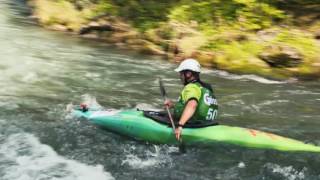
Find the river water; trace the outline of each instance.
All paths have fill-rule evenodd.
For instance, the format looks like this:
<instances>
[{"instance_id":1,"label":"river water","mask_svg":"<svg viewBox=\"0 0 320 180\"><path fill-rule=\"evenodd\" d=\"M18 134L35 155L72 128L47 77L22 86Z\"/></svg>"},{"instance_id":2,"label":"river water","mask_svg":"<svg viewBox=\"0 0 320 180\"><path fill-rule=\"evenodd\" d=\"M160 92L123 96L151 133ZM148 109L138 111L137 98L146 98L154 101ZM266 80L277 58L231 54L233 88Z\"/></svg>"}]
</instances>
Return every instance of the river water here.
<instances>
[{"instance_id":1,"label":"river water","mask_svg":"<svg viewBox=\"0 0 320 180\"><path fill-rule=\"evenodd\" d=\"M162 109L162 99L159 92L157 78L162 77L166 86L169 97L175 99L182 87L177 74L172 70L177 66L153 56L143 56L132 52L116 49L107 44L81 39L75 36L46 30L39 27L29 18L29 11L22 0L0 0L0 109L0 180L37 180L52 179L58 180L153 179L182 179L186 180L201 179L233 179L271 179L280 180L320 179L320 155L313 153L291 153L266 150L249 149L219 144L208 147L187 147L187 154L180 154L176 146L158 145L136 141L101 129L91 124L79 121L73 118L64 110L69 103L76 104L86 100L95 101L106 108L123 109L139 108L146 109ZM219 123L262 130L320 145L320 82L309 82L289 83L269 80L251 75L234 75L224 72L205 69L201 78L214 86L220 105Z\"/></svg>"}]
</instances>

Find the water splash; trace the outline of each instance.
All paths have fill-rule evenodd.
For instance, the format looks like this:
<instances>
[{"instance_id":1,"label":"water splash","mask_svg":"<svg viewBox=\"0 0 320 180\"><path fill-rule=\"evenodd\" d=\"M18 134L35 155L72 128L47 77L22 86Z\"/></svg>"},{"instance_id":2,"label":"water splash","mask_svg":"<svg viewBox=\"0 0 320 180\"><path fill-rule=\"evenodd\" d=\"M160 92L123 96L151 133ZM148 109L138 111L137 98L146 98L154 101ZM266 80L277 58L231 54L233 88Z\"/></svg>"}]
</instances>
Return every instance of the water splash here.
<instances>
[{"instance_id":1,"label":"water splash","mask_svg":"<svg viewBox=\"0 0 320 180\"><path fill-rule=\"evenodd\" d=\"M103 107L97 102L96 97L93 96L89 94L85 94L81 96L82 101L81 102L86 104L90 109L103 109Z\"/></svg>"},{"instance_id":2,"label":"water splash","mask_svg":"<svg viewBox=\"0 0 320 180\"><path fill-rule=\"evenodd\" d=\"M0 135L0 173L2 176L1 180L12 180L21 179L25 180L44 179L67 180L85 180L89 179L102 180L109 180L114 179L109 172L104 172L102 165L91 166L78 162L74 160L70 160L58 155L51 147L40 143L38 139L31 134L23 133L16 133L8 136Z\"/></svg>"},{"instance_id":3,"label":"water splash","mask_svg":"<svg viewBox=\"0 0 320 180\"><path fill-rule=\"evenodd\" d=\"M131 146L128 150L125 150L126 155L124 160L122 161L122 165L129 165L131 168L136 169L142 169L152 167L158 167L162 165L166 165L172 166L172 160L169 155L169 153L173 150L171 149L166 147L162 147L157 145L154 145L154 151L149 150L145 150L142 156L138 154L140 153L136 152L136 148L135 146Z\"/></svg>"},{"instance_id":4,"label":"water splash","mask_svg":"<svg viewBox=\"0 0 320 180\"><path fill-rule=\"evenodd\" d=\"M243 162L239 162L238 167L239 168L245 168L246 166L247 165Z\"/></svg>"},{"instance_id":5,"label":"water splash","mask_svg":"<svg viewBox=\"0 0 320 180\"><path fill-rule=\"evenodd\" d=\"M277 164L268 163L265 165L270 171L271 169L272 173L278 174L282 176L283 176L289 180L297 180L304 179L305 177L305 173L307 170L308 169L304 168L300 171L297 170L292 167L294 166L289 166L281 167L281 166Z\"/></svg>"}]
</instances>

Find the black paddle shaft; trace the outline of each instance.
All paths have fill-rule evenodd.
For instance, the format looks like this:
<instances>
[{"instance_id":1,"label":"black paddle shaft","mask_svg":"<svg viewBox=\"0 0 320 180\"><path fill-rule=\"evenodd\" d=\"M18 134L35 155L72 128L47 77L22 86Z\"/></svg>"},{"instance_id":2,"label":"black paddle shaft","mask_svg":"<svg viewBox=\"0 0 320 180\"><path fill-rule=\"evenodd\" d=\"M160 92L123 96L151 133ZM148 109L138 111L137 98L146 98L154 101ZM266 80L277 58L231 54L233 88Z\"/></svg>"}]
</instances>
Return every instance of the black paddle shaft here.
<instances>
[{"instance_id":1,"label":"black paddle shaft","mask_svg":"<svg viewBox=\"0 0 320 180\"><path fill-rule=\"evenodd\" d=\"M160 90L161 94L165 101L167 99L166 95L166 91L165 89L161 78L159 78L159 82ZM169 107L167 106L166 105L166 109L170 120L173 128L173 131L175 131L175 125L173 119L169 110Z\"/></svg>"},{"instance_id":2,"label":"black paddle shaft","mask_svg":"<svg viewBox=\"0 0 320 180\"><path fill-rule=\"evenodd\" d=\"M160 90L161 94L165 101L167 99L166 95L166 91L161 78L159 78L159 82ZM166 109L171 123L173 131L174 134L175 132L175 125L173 119L169 110L168 106L166 106ZM179 145L179 151L182 153L186 153L186 149L184 143L183 144L182 139L180 139L179 141L178 139Z\"/></svg>"}]
</instances>

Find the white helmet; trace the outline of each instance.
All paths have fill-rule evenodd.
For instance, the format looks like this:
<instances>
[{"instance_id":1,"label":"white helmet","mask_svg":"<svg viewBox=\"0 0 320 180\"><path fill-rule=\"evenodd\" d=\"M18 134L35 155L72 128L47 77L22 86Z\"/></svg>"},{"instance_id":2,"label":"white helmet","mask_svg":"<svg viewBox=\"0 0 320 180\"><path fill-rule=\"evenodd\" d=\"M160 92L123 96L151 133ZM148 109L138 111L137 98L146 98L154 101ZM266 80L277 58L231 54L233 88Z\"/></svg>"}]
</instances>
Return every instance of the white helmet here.
<instances>
[{"instance_id":1,"label":"white helmet","mask_svg":"<svg viewBox=\"0 0 320 180\"><path fill-rule=\"evenodd\" d=\"M175 69L176 72L180 72L184 70L188 70L196 72L199 72L200 74L200 69L201 67L198 61L194 59L186 59L182 62L181 63L178 68Z\"/></svg>"}]
</instances>

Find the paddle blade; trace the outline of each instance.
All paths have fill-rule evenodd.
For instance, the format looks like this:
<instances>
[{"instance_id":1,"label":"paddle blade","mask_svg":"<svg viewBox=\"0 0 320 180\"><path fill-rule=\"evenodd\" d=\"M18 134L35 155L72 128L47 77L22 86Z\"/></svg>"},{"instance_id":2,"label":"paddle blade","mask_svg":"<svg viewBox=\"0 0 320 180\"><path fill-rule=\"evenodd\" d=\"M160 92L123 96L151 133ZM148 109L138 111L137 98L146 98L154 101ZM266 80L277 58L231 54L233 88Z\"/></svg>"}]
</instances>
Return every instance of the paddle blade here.
<instances>
[{"instance_id":1,"label":"paddle blade","mask_svg":"<svg viewBox=\"0 0 320 180\"><path fill-rule=\"evenodd\" d=\"M166 98L166 90L165 89L161 78L159 78L159 84L160 90L162 97Z\"/></svg>"},{"instance_id":2,"label":"paddle blade","mask_svg":"<svg viewBox=\"0 0 320 180\"><path fill-rule=\"evenodd\" d=\"M181 154L185 154L187 152L185 143L182 142L182 140L179 141L179 144L178 148L179 146L179 151Z\"/></svg>"}]
</instances>

